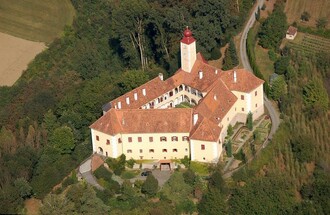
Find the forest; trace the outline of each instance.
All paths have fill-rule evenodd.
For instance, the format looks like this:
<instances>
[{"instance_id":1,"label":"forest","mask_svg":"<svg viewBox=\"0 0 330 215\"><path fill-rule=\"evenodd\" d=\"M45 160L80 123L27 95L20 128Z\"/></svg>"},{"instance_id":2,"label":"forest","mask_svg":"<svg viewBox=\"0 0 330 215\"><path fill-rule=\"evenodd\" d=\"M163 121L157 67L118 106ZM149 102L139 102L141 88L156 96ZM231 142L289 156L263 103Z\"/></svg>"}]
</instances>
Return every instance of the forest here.
<instances>
[{"instance_id":1,"label":"forest","mask_svg":"<svg viewBox=\"0 0 330 215\"><path fill-rule=\"evenodd\" d=\"M62 37L50 44L48 50L37 56L14 87L0 87L0 213L23 213L23 200L33 197L43 200L40 214L69 213L76 214L98 212L102 214L190 214L197 211L202 214L330 214L330 184L329 133L329 121L327 115L329 107L328 95L323 85L329 77L329 58L307 57L287 48L279 49L278 34L272 34L270 29L286 16L281 5L275 8L276 12L265 20L261 20L260 42L266 48L271 48L276 54L274 62L283 78L285 90L275 94L279 87L270 87L270 95L279 105L283 122L270 144L254 161L238 172L228 182L222 179L220 166L210 167L211 175L205 178L199 176L191 169L175 172L159 193L153 178L148 176L148 183L131 185L127 182L120 186L109 179L109 172L100 169L94 175L101 180L107 180L104 191L96 190L86 184L76 182L74 170L91 152L90 132L88 126L102 114L101 108L103 104L147 81L161 72L168 76L179 68L179 43L183 29L189 25L198 41L197 49L209 60L219 56L216 50L232 41L232 37L241 30L247 13L253 6L254 0L238 0L235 5L231 0L121 0L72 0L77 14L72 26L66 26ZM63 189L53 190L54 186L71 174L62 184ZM259 38L253 38L253 42L257 42ZM193 165L186 161L188 167Z\"/></svg>"}]
</instances>

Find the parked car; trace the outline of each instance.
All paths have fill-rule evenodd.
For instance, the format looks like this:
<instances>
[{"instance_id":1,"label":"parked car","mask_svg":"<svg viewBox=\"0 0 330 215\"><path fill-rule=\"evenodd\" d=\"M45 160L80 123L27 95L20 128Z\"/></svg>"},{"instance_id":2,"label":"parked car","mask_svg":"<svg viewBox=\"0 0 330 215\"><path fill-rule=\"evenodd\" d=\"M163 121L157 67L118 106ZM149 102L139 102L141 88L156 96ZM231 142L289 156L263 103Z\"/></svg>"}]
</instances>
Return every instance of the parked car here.
<instances>
[{"instance_id":1,"label":"parked car","mask_svg":"<svg viewBox=\"0 0 330 215\"><path fill-rule=\"evenodd\" d=\"M149 170L146 171L143 171L141 174L141 176L147 176L153 173Z\"/></svg>"}]
</instances>

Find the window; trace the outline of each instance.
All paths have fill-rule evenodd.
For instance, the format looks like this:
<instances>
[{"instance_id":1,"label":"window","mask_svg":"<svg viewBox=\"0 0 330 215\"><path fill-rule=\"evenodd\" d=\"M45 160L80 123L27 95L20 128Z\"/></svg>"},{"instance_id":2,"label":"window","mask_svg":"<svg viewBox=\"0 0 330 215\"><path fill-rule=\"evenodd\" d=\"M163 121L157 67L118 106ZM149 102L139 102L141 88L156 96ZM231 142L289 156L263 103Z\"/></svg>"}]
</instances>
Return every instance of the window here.
<instances>
[{"instance_id":1,"label":"window","mask_svg":"<svg viewBox=\"0 0 330 215\"><path fill-rule=\"evenodd\" d=\"M178 150L177 149L173 149L173 152L178 152Z\"/></svg>"},{"instance_id":2,"label":"window","mask_svg":"<svg viewBox=\"0 0 330 215\"><path fill-rule=\"evenodd\" d=\"M255 107L257 107L257 103L256 102Z\"/></svg>"},{"instance_id":3,"label":"window","mask_svg":"<svg viewBox=\"0 0 330 215\"><path fill-rule=\"evenodd\" d=\"M153 142L153 137L149 137L149 142Z\"/></svg>"},{"instance_id":4,"label":"window","mask_svg":"<svg viewBox=\"0 0 330 215\"><path fill-rule=\"evenodd\" d=\"M188 141L189 139L189 137L187 136L183 136L182 139L184 141Z\"/></svg>"},{"instance_id":5,"label":"window","mask_svg":"<svg viewBox=\"0 0 330 215\"><path fill-rule=\"evenodd\" d=\"M162 152L167 152L167 149L163 149Z\"/></svg>"},{"instance_id":6,"label":"window","mask_svg":"<svg viewBox=\"0 0 330 215\"><path fill-rule=\"evenodd\" d=\"M229 121L229 117L227 117L227 121Z\"/></svg>"},{"instance_id":7,"label":"window","mask_svg":"<svg viewBox=\"0 0 330 215\"><path fill-rule=\"evenodd\" d=\"M100 136L96 135L96 140L99 141L99 137Z\"/></svg>"},{"instance_id":8,"label":"window","mask_svg":"<svg viewBox=\"0 0 330 215\"><path fill-rule=\"evenodd\" d=\"M143 150L141 149L138 151L141 153L143 153Z\"/></svg>"},{"instance_id":9,"label":"window","mask_svg":"<svg viewBox=\"0 0 330 215\"><path fill-rule=\"evenodd\" d=\"M132 137L128 137L128 142L132 142Z\"/></svg>"},{"instance_id":10,"label":"window","mask_svg":"<svg viewBox=\"0 0 330 215\"><path fill-rule=\"evenodd\" d=\"M242 108L243 113L244 112L244 108Z\"/></svg>"},{"instance_id":11,"label":"window","mask_svg":"<svg viewBox=\"0 0 330 215\"><path fill-rule=\"evenodd\" d=\"M167 141L167 138L165 136L163 136L161 137L160 138L161 143L163 141Z\"/></svg>"},{"instance_id":12,"label":"window","mask_svg":"<svg viewBox=\"0 0 330 215\"><path fill-rule=\"evenodd\" d=\"M201 146L201 150L205 150L205 145L203 143Z\"/></svg>"},{"instance_id":13,"label":"window","mask_svg":"<svg viewBox=\"0 0 330 215\"><path fill-rule=\"evenodd\" d=\"M241 100L244 100L244 95L241 95Z\"/></svg>"},{"instance_id":14,"label":"window","mask_svg":"<svg viewBox=\"0 0 330 215\"><path fill-rule=\"evenodd\" d=\"M110 141L111 140L107 139L106 145L110 145Z\"/></svg>"},{"instance_id":15,"label":"window","mask_svg":"<svg viewBox=\"0 0 330 215\"><path fill-rule=\"evenodd\" d=\"M257 96L257 91L255 91L255 96Z\"/></svg>"},{"instance_id":16,"label":"window","mask_svg":"<svg viewBox=\"0 0 330 215\"><path fill-rule=\"evenodd\" d=\"M133 150L129 149L128 148L127 153L132 153L132 151Z\"/></svg>"},{"instance_id":17,"label":"window","mask_svg":"<svg viewBox=\"0 0 330 215\"><path fill-rule=\"evenodd\" d=\"M173 92L171 90L169 93L170 98L172 95L173 97Z\"/></svg>"},{"instance_id":18,"label":"window","mask_svg":"<svg viewBox=\"0 0 330 215\"><path fill-rule=\"evenodd\" d=\"M138 137L138 142L142 142L142 137Z\"/></svg>"},{"instance_id":19,"label":"window","mask_svg":"<svg viewBox=\"0 0 330 215\"><path fill-rule=\"evenodd\" d=\"M154 153L154 149L149 149L149 153Z\"/></svg>"},{"instance_id":20,"label":"window","mask_svg":"<svg viewBox=\"0 0 330 215\"><path fill-rule=\"evenodd\" d=\"M118 138L118 143L122 143L122 139L120 138Z\"/></svg>"},{"instance_id":21,"label":"window","mask_svg":"<svg viewBox=\"0 0 330 215\"><path fill-rule=\"evenodd\" d=\"M172 136L171 140L172 138L172 141L178 141L178 137L176 136Z\"/></svg>"},{"instance_id":22,"label":"window","mask_svg":"<svg viewBox=\"0 0 330 215\"><path fill-rule=\"evenodd\" d=\"M186 153L188 150L188 148L185 148Z\"/></svg>"},{"instance_id":23,"label":"window","mask_svg":"<svg viewBox=\"0 0 330 215\"><path fill-rule=\"evenodd\" d=\"M237 110L235 106L235 112Z\"/></svg>"}]
</instances>

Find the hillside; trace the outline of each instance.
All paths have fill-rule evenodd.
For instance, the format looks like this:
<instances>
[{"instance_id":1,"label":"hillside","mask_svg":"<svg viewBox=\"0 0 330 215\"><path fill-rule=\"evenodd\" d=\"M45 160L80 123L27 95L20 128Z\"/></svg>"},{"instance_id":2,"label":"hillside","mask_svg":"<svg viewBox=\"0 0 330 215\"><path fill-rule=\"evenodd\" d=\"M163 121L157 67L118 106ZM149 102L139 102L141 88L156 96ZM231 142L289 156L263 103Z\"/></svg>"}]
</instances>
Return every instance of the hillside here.
<instances>
[{"instance_id":1,"label":"hillside","mask_svg":"<svg viewBox=\"0 0 330 215\"><path fill-rule=\"evenodd\" d=\"M62 31L64 26L72 23L75 12L70 0L45 0L41 1L37 0L22 0L16 1L0 0L0 32L6 33L15 36L25 39L34 41L50 43L55 38L59 36Z\"/></svg>"},{"instance_id":2,"label":"hillside","mask_svg":"<svg viewBox=\"0 0 330 215\"><path fill-rule=\"evenodd\" d=\"M285 11L287 15L289 25L290 23L296 22L301 25L315 27L316 21L318 18L323 17L327 17L328 21L328 23L330 22L330 1L328 0L312 0L314 1L306 0L287 0L286 6L285 7ZM301 22L300 20L301 14L305 11L307 11L311 16L310 20L307 22ZM328 24L326 28L330 29L330 25Z\"/></svg>"}]
</instances>

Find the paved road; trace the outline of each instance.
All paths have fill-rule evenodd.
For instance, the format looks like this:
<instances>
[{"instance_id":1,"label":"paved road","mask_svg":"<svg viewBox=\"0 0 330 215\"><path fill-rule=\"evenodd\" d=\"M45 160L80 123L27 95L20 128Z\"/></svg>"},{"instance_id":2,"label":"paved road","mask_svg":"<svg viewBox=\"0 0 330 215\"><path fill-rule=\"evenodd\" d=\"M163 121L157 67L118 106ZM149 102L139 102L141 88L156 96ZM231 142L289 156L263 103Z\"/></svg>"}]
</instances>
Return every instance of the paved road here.
<instances>
[{"instance_id":1,"label":"paved road","mask_svg":"<svg viewBox=\"0 0 330 215\"><path fill-rule=\"evenodd\" d=\"M243 67L251 72L253 72L248 59L246 48L246 41L249 30L253 25L256 20L255 18L255 14L257 11L259 6L261 8L264 3L264 0L258 0L257 5L253 10L249 19L245 27L241 36L240 45L240 56ZM264 103L269 113L270 117L272 121L272 127L269 136L270 140L272 138L279 126L280 122L279 113L266 96L265 94L264 96ZM262 147L266 147L269 142L270 141L266 141L266 143Z\"/></svg>"},{"instance_id":2,"label":"paved road","mask_svg":"<svg viewBox=\"0 0 330 215\"><path fill-rule=\"evenodd\" d=\"M105 189L104 188L98 184L92 173L91 168L91 157L79 166L79 171L84 179L90 184L95 187L101 190Z\"/></svg>"},{"instance_id":3,"label":"paved road","mask_svg":"<svg viewBox=\"0 0 330 215\"><path fill-rule=\"evenodd\" d=\"M257 5L253 10L249 19L245 27L241 36L240 45L240 57L243 67L248 70L248 71L253 72L248 59L246 48L246 43L247 35L250 29L253 25L256 20L255 18L255 14L257 11L259 6L261 8L264 3L264 0L258 0ZM280 122L279 112L277 110L273 105L271 101L267 98L265 94L264 95L264 102L265 106L269 113L270 117L272 121L272 127L268 137L270 139L272 138L279 126ZM223 175L223 178L229 178L235 172L239 170L242 166L241 167L234 170ZM266 140L263 145L263 147L259 149L258 153L260 152L262 148L264 148L268 145L269 141Z\"/></svg>"}]
</instances>

